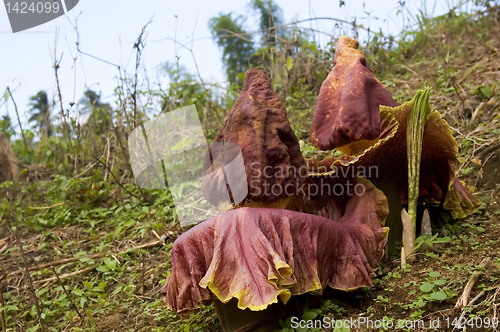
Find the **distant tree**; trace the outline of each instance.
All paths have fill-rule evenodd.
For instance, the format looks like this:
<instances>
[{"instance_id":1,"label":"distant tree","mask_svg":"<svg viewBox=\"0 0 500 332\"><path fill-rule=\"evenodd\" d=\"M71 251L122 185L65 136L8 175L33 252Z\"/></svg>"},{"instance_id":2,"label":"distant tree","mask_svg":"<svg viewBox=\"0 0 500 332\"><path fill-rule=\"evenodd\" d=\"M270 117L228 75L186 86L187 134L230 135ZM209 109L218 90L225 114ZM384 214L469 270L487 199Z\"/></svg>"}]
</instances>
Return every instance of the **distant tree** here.
<instances>
[{"instance_id":1,"label":"distant tree","mask_svg":"<svg viewBox=\"0 0 500 332\"><path fill-rule=\"evenodd\" d=\"M232 13L226 14L221 13L219 16L213 17L209 20L209 26L214 40L222 50L222 58L225 67L228 80L231 83L237 83L238 74L245 72L249 67L249 59L255 51L252 40L243 27L244 18L242 16L232 17Z\"/></svg>"},{"instance_id":2,"label":"distant tree","mask_svg":"<svg viewBox=\"0 0 500 332\"><path fill-rule=\"evenodd\" d=\"M80 99L79 104L83 105L82 109L85 113L90 114L85 124L86 127L92 128L100 134L108 132L111 128L111 125L109 117L112 109L110 105L101 101L101 95L90 89L88 89L84 92L84 96Z\"/></svg>"},{"instance_id":3,"label":"distant tree","mask_svg":"<svg viewBox=\"0 0 500 332\"><path fill-rule=\"evenodd\" d=\"M36 122L35 126L39 128L40 134L44 134L49 138L52 134L52 127L50 119L50 106L47 94L46 92L42 90L35 95L30 97L30 101L29 105L32 108L28 111L32 114L28 122Z\"/></svg>"},{"instance_id":4,"label":"distant tree","mask_svg":"<svg viewBox=\"0 0 500 332\"><path fill-rule=\"evenodd\" d=\"M209 89L207 89L198 81L196 76L188 72L184 66L169 62L165 62L161 67L161 71L167 74L169 81L168 89L164 92L162 104L162 111L165 112L173 110L180 107L194 104L199 112L200 118L204 115L202 112L207 102L211 97L211 93Z\"/></svg>"},{"instance_id":5,"label":"distant tree","mask_svg":"<svg viewBox=\"0 0 500 332\"><path fill-rule=\"evenodd\" d=\"M9 115L4 115L0 120L0 132L2 132L7 139L8 141L15 133L15 131L12 125L11 119L10 119Z\"/></svg>"},{"instance_id":6,"label":"distant tree","mask_svg":"<svg viewBox=\"0 0 500 332\"><path fill-rule=\"evenodd\" d=\"M263 29L262 38L262 45L274 45L277 43L276 36L282 36L277 32L276 26L283 24L283 13L281 7L272 0L252 0L249 4L250 8L258 14L260 18L259 22L259 26L262 31Z\"/></svg>"}]
</instances>

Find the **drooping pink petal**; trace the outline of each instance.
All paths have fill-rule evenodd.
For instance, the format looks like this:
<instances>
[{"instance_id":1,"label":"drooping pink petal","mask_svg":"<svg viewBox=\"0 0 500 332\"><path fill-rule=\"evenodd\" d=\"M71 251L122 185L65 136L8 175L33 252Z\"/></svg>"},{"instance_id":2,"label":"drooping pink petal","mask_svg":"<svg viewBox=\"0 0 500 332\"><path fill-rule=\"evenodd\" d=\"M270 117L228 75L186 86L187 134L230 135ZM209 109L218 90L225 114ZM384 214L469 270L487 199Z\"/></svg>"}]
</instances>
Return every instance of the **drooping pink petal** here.
<instances>
[{"instance_id":1,"label":"drooping pink petal","mask_svg":"<svg viewBox=\"0 0 500 332\"><path fill-rule=\"evenodd\" d=\"M357 179L359 195L349 195L343 198L346 202L344 214L336 221L323 217L287 210L263 208L240 208L225 212L196 226L177 239L172 250L172 273L167 279L162 293L169 308L180 313L192 310L215 298L225 303L234 298L238 299L239 309L263 310L269 305L278 301L278 296L285 304L290 296L309 292L320 293L328 286L338 289L349 290L372 285L371 276L378 265L387 237L387 230L382 226L388 211L386 197L367 180Z\"/></svg>"}]
</instances>

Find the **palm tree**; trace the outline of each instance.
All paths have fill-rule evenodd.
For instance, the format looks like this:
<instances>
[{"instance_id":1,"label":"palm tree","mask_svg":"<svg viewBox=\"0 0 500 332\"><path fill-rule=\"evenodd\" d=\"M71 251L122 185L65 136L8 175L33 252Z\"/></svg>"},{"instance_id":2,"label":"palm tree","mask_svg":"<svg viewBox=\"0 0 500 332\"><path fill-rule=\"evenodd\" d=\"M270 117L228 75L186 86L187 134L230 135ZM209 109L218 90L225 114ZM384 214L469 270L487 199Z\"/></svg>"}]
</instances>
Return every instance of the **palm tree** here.
<instances>
[{"instance_id":1,"label":"palm tree","mask_svg":"<svg viewBox=\"0 0 500 332\"><path fill-rule=\"evenodd\" d=\"M87 126L92 126L99 133L104 133L110 130L110 121L108 117L111 113L112 107L107 103L101 102L101 95L92 90L89 89L84 92L84 97L78 102L83 105L83 109L85 113L90 113L88 119L86 123Z\"/></svg>"},{"instance_id":2,"label":"palm tree","mask_svg":"<svg viewBox=\"0 0 500 332\"><path fill-rule=\"evenodd\" d=\"M30 101L29 106L32 106L29 112L33 115L29 118L29 122L36 122L36 126L38 127L41 134L46 134L47 137L50 137L52 133L52 127L50 121L50 107L46 91L41 90L35 96L30 97Z\"/></svg>"}]
</instances>

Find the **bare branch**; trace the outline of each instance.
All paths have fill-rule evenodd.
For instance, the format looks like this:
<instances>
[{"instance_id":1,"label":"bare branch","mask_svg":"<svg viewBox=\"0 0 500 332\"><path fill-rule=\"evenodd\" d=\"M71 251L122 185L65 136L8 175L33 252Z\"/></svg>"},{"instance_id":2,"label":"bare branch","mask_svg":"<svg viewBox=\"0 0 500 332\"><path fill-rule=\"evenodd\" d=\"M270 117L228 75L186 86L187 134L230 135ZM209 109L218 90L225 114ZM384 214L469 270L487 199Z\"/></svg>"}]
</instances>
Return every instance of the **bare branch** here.
<instances>
[{"instance_id":1,"label":"bare branch","mask_svg":"<svg viewBox=\"0 0 500 332\"><path fill-rule=\"evenodd\" d=\"M15 110L17 117L18 122L21 132L25 149L27 150L27 143L24 131L22 127L20 119L18 110L17 105L12 95L10 88L9 89L8 85L6 89L14 105Z\"/></svg>"}]
</instances>

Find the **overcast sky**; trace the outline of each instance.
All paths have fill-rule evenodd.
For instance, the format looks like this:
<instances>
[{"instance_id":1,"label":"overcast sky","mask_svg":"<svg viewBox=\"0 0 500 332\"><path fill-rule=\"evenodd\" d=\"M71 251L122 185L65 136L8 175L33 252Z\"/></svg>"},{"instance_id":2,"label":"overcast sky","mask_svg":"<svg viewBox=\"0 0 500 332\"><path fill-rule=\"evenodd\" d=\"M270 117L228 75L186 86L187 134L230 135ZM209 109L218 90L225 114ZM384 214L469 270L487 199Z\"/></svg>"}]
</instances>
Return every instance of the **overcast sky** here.
<instances>
[{"instance_id":1,"label":"overcast sky","mask_svg":"<svg viewBox=\"0 0 500 332\"><path fill-rule=\"evenodd\" d=\"M16 34L12 34L5 7L0 3L0 90L2 95L8 85L12 90L19 109L23 126L27 127L28 98L41 90L46 90L51 98L54 94L55 82L52 60L57 28L57 57L61 59L60 78L64 103L77 102L81 98L86 87L102 93L104 101L114 102L113 93L118 72L116 66L85 56L79 56L75 65L73 58L77 55L75 44L77 37L74 27L77 20L81 51L133 71L135 56L133 46L143 26L152 18L152 22L147 28L147 43L143 56L143 62L150 78L156 77L158 65L166 61L175 62L176 51L180 59L180 63L194 73L195 69L191 54L179 46L175 49L174 38L192 49L203 79L213 83L224 83L225 77L221 61L221 53L212 39L208 27L208 19L221 13L234 12L239 15L248 13L247 1L221 0L186 1L156 0L141 1L125 0L80 0L79 4L70 12L50 22ZM396 32L401 29L403 16L397 12L401 9L400 1L394 0L373 1L345 0L345 6L339 7L339 0L275 0L283 10L285 22L313 17L330 17L349 20L356 16L358 22L377 30ZM434 15L440 15L448 11L457 1L446 1L428 2L429 13L435 5ZM300 25L331 33L335 30L335 22L324 20ZM0 103L0 117L8 111L17 128L13 104L2 99ZM407 0L404 6L414 13L425 2L420 0ZM257 17L250 17L245 24L250 31L258 28ZM325 36L318 41L325 44L329 38Z\"/></svg>"}]
</instances>

